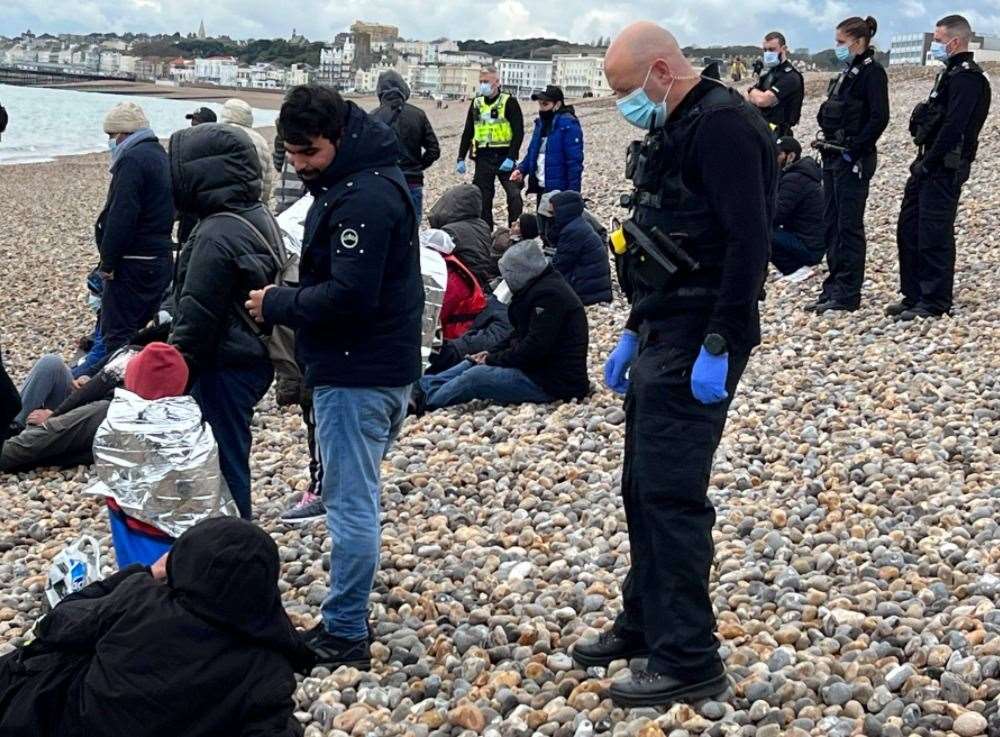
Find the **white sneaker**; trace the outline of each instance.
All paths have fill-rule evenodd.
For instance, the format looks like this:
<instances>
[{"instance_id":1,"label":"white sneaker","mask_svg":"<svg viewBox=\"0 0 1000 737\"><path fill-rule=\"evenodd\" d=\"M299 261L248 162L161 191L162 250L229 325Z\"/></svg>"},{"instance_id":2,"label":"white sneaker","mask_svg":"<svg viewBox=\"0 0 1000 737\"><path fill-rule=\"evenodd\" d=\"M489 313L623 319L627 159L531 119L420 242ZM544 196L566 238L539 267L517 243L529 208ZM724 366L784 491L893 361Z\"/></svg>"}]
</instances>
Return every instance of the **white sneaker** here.
<instances>
[{"instance_id":1,"label":"white sneaker","mask_svg":"<svg viewBox=\"0 0 1000 737\"><path fill-rule=\"evenodd\" d=\"M785 282L794 284L801 283L805 281L814 275L815 271L812 267L804 266L789 274L784 276L779 280Z\"/></svg>"}]
</instances>

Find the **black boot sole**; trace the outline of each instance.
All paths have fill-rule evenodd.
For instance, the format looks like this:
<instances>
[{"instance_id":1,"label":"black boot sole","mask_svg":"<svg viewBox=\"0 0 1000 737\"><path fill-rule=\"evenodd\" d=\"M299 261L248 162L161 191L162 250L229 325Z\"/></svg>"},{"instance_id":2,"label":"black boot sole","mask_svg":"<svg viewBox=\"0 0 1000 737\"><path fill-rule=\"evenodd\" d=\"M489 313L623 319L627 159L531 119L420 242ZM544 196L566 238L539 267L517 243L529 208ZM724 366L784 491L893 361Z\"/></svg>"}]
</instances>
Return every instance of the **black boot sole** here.
<instances>
[{"instance_id":1,"label":"black boot sole","mask_svg":"<svg viewBox=\"0 0 1000 737\"><path fill-rule=\"evenodd\" d=\"M571 655L574 661L579 665L585 668L599 667L606 668L614 661L623 659L628 660L635 658L648 658L652 652L647 648L638 648L624 653L615 654L613 657L607 657L589 656L583 653L578 653L575 649Z\"/></svg>"},{"instance_id":2,"label":"black boot sole","mask_svg":"<svg viewBox=\"0 0 1000 737\"><path fill-rule=\"evenodd\" d=\"M609 693L613 702L617 706L628 707L667 706L679 701L693 701L717 696L729 689L729 680L726 673L709 680L697 683L686 684L658 693L638 694L624 693L617 690L615 684L610 685Z\"/></svg>"}]
</instances>

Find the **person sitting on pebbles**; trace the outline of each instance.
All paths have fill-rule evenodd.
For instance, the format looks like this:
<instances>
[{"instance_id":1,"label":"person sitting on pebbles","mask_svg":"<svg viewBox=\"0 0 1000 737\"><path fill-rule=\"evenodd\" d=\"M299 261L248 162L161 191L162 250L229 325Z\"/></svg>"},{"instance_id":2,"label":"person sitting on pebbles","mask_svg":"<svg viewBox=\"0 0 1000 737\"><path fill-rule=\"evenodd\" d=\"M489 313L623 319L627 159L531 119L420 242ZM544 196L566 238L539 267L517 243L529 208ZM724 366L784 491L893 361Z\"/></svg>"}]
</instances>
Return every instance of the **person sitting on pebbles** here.
<instances>
[{"instance_id":1,"label":"person sitting on pebbles","mask_svg":"<svg viewBox=\"0 0 1000 737\"><path fill-rule=\"evenodd\" d=\"M438 374L425 376L415 388L411 408L415 414L479 399L489 400L498 404L544 403L585 397L588 393L587 356L589 329L585 310L580 300L563 278L549 263L537 241L523 241L509 248L499 262L501 275L513 294L508 312L514 333L511 341L490 351L472 355L451 368Z\"/></svg>"},{"instance_id":2,"label":"person sitting on pebbles","mask_svg":"<svg viewBox=\"0 0 1000 737\"><path fill-rule=\"evenodd\" d=\"M69 737L81 734L108 737L157 737L168 734L189 737L299 737L303 729L294 717L295 672L311 669L314 660L284 611L278 587L280 568L277 546L268 534L250 523L233 517L215 517L199 523L180 536L170 552L150 567L134 564L63 599L34 629L35 639L0 659L0 733L7 737Z\"/></svg>"}]
</instances>

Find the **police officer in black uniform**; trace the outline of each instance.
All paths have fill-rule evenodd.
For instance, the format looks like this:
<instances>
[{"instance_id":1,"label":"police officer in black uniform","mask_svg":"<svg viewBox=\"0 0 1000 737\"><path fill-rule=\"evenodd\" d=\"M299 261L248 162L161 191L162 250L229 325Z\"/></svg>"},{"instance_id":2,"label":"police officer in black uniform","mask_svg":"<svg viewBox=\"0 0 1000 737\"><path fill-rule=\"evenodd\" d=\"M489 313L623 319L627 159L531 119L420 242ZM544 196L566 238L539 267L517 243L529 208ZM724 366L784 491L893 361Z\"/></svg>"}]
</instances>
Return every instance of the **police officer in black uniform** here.
<instances>
[{"instance_id":1,"label":"police officer in black uniform","mask_svg":"<svg viewBox=\"0 0 1000 737\"><path fill-rule=\"evenodd\" d=\"M799 123L804 95L804 78L789 60L788 49L784 35L776 31L766 35L762 44L762 53L761 62L764 73L748 91L748 99L759 110L774 132L776 138L792 135L793 127Z\"/></svg>"},{"instance_id":2,"label":"police officer in black uniform","mask_svg":"<svg viewBox=\"0 0 1000 737\"><path fill-rule=\"evenodd\" d=\"M888 82L885 70L875 59L871 41L878 27L875 18L870 18L851 17L837 26L835 54L846 67L830 84L828 99L821 105L817 116L822 135L814 144L823 154L826 242L829 273L817 302L806 309L819 313L857 310L859 306L865 268L866 248L864 217L870 182L877 165L877 142L889 122Z\"/></svg>"},{"instance_id":3,"label":"police officer in black uniform","mask_svg":"<svg viewBox=\"0 0 1000 737\"><path fill-rule=\"evenodd\" d=\"M947 314L952 308L955 259L954 223L962 186L967 180L978 149L978 138L987 116L991 101L990 83L968 49L972 31L969 23L963 16L954 15L938 20L930 52L946 66L938 75L928 99L914 109L910 122L910 131L918 148L905 189L897 230L902 300L886 308L886 313L905 321Z\"/></svg>"},{"instance_id":4,"label":"police officer in black uniform","mask_svg":"<svg viewBox=\"0 0 1000 737\"><path fill-rule=\"evenodd\" d=\"M622 490L631 546L631 569L623 586L624 611L596 643L577 643L572 654L582 667L605 666L618 658L649 656L647 669L611 686L611 698L623 706L652 705L716 695L727 688L724 666L719 656L709 586L715 513L707 494L714 452L720 442L730 405L752 349L760 342L759 301L766 275L777 177L776 149L768 126L741 94L716 81L696 74L669 32L652 23L640 22L626 28L607 51L605 71L623 117L648 133L630 146L625 169L634 189L625 199L632 215L612 237L620 279L632 306L624 334L604 368L608 386L625 395L626 429Z\"/></svg>"}]
</instances>

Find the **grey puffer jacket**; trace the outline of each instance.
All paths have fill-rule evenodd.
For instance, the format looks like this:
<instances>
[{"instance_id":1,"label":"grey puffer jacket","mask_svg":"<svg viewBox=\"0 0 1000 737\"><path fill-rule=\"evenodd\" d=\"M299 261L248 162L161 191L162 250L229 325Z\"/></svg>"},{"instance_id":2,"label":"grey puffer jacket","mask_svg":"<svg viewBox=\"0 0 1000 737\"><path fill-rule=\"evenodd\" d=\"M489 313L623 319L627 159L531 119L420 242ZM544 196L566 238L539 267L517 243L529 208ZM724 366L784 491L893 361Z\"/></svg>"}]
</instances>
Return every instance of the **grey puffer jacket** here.
<instances>
[{"instance_id":1,"label":"grey puffer jacket","mask_svg":"<svg viewBox=\"0 0 1000 737\"><path fill-rule=\"evenodd\" d=\"M217 213L234 213L246 219L267 237L273 219L260 200L260 161L244 130L226 124L205 124L175 132L170 141L170 161L175 202L181 211L196 213L201 222L181 250L174 282L176 308L170 340L186 358L193 375L203 367L244 367L256 362L269 362L268 353L258 331L253 328L244 306L249 291L274 283L279 266L246 225L230 217L205 219Z\"/></svg>"},{"instance_id":2,"label":"grey puffer jacket","mask_svg":"<svg viewBox=\"0 0 1000 737\"><path fill-rule=\"evenodd\" d=\"M462 261L476 277L485 293L491 291L491 282L499 277L497 262L492 253L492 235L489 225L481 218L482 204L482 193L474 184L464 184L450 188L437 201L428 214L428 222L431 228L444 230L451 236L455 244L454 255Z\"/></svg>"}]
</instances>

